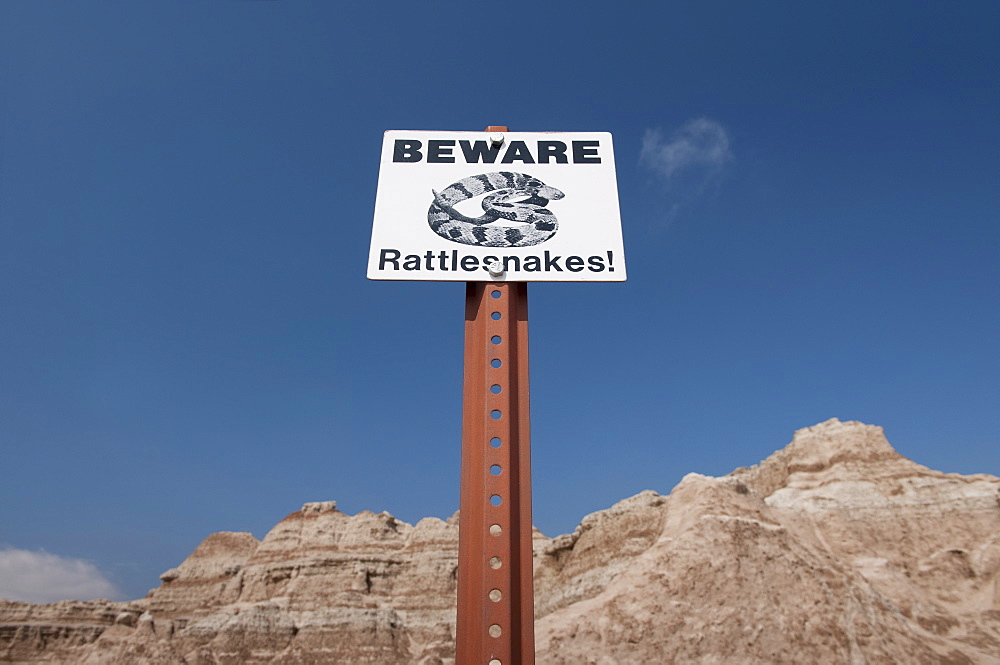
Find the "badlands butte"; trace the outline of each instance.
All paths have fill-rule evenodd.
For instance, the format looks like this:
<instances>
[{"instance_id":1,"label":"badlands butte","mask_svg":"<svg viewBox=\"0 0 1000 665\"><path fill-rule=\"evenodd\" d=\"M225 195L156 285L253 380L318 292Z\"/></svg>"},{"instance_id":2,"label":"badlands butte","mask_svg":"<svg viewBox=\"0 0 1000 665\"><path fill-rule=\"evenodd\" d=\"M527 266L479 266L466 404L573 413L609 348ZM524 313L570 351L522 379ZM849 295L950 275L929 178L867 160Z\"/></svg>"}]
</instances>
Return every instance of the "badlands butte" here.
<instances>
[{"instance_id":1,"label":"badlands butte","mask_svg":"<svg viewBox=\"0 0 1000 665\"><path fill-rule=\"evenodd\" d=\"M1000 477L948 474L928 469L896 453L879 427L832 420L796 432L792 442L759 464L716 478L689 473L667 497L648 490L584 518L574 533L549 538L536 531L533 545L538 665L658 665L666 663L925 664L1000 664ZM453 665L458 521L427 518L412 526L384 513L342 514L332 502L308 503L278 523L261 542L248 533L213 533L145 598L133 602L67 601L44 605L0 600L0 661L19 663L112 664L308 664Z\"/></svg>"}]
</instances>

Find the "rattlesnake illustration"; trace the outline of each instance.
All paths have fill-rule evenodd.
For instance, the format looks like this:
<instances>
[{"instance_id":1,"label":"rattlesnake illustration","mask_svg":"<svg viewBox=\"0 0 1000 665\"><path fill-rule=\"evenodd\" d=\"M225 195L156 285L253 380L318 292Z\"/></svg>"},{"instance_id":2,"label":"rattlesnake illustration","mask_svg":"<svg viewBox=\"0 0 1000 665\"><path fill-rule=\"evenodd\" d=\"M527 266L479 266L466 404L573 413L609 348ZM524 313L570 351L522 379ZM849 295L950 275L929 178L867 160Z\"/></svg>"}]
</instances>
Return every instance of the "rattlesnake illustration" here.
<instances>
[{"instance_id":1,"label":"rattlesnake illustration","mask_svg":"<svg viewBox=\"0 0 1000 665\"><path fill-rule=\"evenodd\" d=\"M562 192L527 174L511 172L494 172L467 177L438 192L431 190L435 198L428 211L428 223L434 232L445 239L463 244L491 247L522 247L540 244L553 236L558 228L557 218L544 207L551 201L565 197ZM455 204L489 192L482 202L484 214L475 218L466 216L454 209ZM495 223L504 220L513 224Z\"/></svg>"}]
</instances>

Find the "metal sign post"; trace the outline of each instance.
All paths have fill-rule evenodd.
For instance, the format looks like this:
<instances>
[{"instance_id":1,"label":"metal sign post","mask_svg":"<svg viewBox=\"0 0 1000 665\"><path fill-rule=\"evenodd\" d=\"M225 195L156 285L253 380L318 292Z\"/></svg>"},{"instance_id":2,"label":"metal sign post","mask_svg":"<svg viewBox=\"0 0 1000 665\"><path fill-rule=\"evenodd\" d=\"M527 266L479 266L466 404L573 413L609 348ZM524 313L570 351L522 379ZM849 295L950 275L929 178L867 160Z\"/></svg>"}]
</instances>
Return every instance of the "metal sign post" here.
<instances>
[{"instance_id":1,"label":"metal sign post","mask_svg":"<svg viewBox=\"0 0 1000 665\"><path fill-rule=\"evenodd\" d=\"M468 282L466 296L465 343L456 658L457 665L534 665L531 494L527 327L527 284Z\"/></svg>"},{"instance_id":2,"label":"metal sign post","mask_svg":"<svg viewBox=\"0 0 1000 665\"><path fill-rule=\"evenodd\" d=\"M532 537L527 317L527 281L618 282L626 278L612 140L608 132L509 132L507 127L488 127L485 132L390 130L384 134L368 267L369 280L466 281L465 336L456 655L456 665L534 665Z\"/></svg>"}]
</instances>

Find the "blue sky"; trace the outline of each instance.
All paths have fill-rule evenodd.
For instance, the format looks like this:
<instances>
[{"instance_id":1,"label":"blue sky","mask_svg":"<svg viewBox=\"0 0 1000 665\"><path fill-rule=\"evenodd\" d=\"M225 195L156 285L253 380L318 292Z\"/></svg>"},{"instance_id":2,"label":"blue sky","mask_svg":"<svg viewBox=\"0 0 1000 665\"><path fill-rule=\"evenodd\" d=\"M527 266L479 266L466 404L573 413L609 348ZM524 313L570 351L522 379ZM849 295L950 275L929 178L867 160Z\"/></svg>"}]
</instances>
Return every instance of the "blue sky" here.
<instances>
[{"instance_id":1,"label":"blue sky","mask_svg":"<svg viewBox=\"0 0 1000 665\"><path fill-rule=\"evenodd\" d=\"M320 0L7 0L0 7L0 596L49 600L72 594L139 598L212 531L251 531L258 537L305 501L336 499L344 512L387 510L405 521L454 513L458 503L463 284L367 281L365 274L382 134L387 129L479 130L497 123L522 131L611 131L614 136L629 282L622 284L535 284L529 289L535 522L548 536L572 530L582 516L647 488L667 493L688 471L716 475L757 462L789 441L794 430L834 417L882 425L898 451L935 470L1000 474L1000 112L1000 5L986 2L546 3L395 2L337 3Z\"/></svg>"}]
</instances>

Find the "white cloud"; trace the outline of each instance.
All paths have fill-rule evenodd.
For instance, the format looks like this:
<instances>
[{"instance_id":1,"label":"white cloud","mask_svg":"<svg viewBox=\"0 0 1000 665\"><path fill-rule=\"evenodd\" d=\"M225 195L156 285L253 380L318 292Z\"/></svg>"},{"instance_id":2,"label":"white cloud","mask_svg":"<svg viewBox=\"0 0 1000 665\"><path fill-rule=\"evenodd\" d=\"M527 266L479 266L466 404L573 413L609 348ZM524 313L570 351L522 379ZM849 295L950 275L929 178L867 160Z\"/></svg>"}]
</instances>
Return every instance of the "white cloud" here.
<instances>
[{"instance_id":1,"label":"white cloud","mask_svg":"<svg viewBox=\"0 0 1000 665\"><path fill-rule=\"evenodd\" d=\"M91 600L99 598L119 599L122 594L94 565L84 560L57 556L41 550L36 552L10 548L0 549L0 598L40 603L47 603L62 600Z\"/></svg>"},{"instance_id":2,"label":"white cloud","mask_svg":"<svg viewBox=\"0 0 1000 665\"><path fill-rule=\"evenodd\" d=\"M683 176L691 177L702 186L714 177L733 157L728 134L722 125L708 118L695 118L685 123L667 141L660 130L647 130L643 138L639 161L653 170L670 185Z\"/></svg>"}]
</instances>

